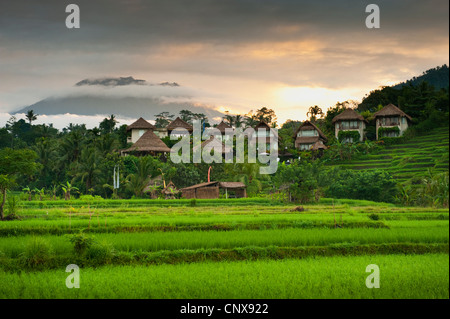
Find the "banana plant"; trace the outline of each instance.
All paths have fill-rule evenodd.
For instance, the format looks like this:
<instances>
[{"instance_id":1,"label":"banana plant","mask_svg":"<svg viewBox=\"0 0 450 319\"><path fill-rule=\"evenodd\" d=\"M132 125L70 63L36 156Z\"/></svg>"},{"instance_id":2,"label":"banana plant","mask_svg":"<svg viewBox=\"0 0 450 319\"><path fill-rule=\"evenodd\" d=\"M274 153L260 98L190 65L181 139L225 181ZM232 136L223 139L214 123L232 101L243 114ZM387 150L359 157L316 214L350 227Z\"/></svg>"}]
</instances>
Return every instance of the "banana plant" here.
<instances>
[{"instance_id":1,"label":"banana plant","mask_svg":"<svg viewBox=\"0 0 450 319\"><path fill-rule=\"evenodd\" d=\"M39 194L40 200L41 202L43 199L44 194L45 196L45 188L40 189L36 188L33 191L38 194Z\"/></svg>"},{"instance_id":2,"label":"banana plant","mask_svg":"<svg viewBox=\"0 0 450 319\"><path fill-rule=\"evenodd\" d=\"M77 191L80 190L76 187L72 186L72 184L71 183L67 181L66 184L61 184L61 187L64 192L65 196L65 200L70 200L71 198L71 192L75 190Z\"/></svg>"},{"instance_id":3,"label":"banana plant","mask_svg":"<svg viewBox=\"0 0 450 319\"><path fill-rule=\"evenodd\" d=\"M23 188L22 191L26 192L28 195L28 201L31 201L32 199L32 193L35 191L29 188L31 187L26 186L28 187Z\"/></svg>"}]
</instances>

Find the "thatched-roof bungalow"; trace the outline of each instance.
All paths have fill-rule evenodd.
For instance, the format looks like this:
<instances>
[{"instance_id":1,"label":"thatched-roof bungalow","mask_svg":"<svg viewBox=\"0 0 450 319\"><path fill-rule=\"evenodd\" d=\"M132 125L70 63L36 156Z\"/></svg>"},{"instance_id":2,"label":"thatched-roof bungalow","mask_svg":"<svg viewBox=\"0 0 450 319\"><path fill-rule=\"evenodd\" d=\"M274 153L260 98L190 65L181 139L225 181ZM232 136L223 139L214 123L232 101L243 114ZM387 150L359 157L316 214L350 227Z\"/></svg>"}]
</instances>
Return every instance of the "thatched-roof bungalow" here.
<instances>
[{"instance_id":1,"label":"thatched-roof bungalow","mask_svg":"<svg viewBox=\"0 0 450 319\"><path fill-rule=\"evenodd\" d=\"M223 142L219 140L214 136L210 136L210 138L209 139L204 141L201 145L198 145L193 148L193 152L197 151L197 149L201 147L202 152L206 151L207 152L211 153L212 150L216 151L220 150L221 155L224 156L228 153L233 153L233 148L226 146Z\"/></svg>"},{"instance_id":2,"label":"thatched-roof bungalow","mask_svg":"<svg viewBox=\"0 0 450 319\"><path fill-rule=\"evenodd\" d=\"M313 123L309 121L304 121L297 130L294 135L295 141L295 148L302 150L312 150L314 147L314 150L323 149L328 148L324 145L327 141L327 138L319 128Z\"/></svg>"},{"instance_id":3,"label":"thatched-roof bungalow","mask_svg":"<svg viewBox=\"0 0 450 319\"><path fill-rule=\"evenodd\" d=\"M216 126L216 127L220 132L221 134L222 135L218 136L215 137L223 141L224 140L230 138L229 136L225 135L227 129L233 131L234 129L229 125L223 121Z\"/></svg>"},{"instance_id":4,"label":"thatched-roof bungalow","mask_svg":"<svg viewBox=\"0 0 450 319\"><path fill-rule=\"evenodd\" d=\"M224 192L226 198L230 197L241 198L247 197L246 190L246 184L239 182L220 182L217 181L213 182L208 182L195 185L182 189L182 198L193 199L193 198L200 199L215 199L219 198L221 188Z\"/></svg>"},{"instance_id":5,"label":"thatched-roof bungalow","mask_svg":"<svg viewBox=\"0 0 450 319\"><path fill-rule=\"evenodd\" d=\"M152 156L160 155L164 155L170 152L170 148L151 130L146 131L131 147L127 149L122 151L123 156L124 155L132 153L136 155L154 155Z\"/></svg>"},{"instance_id":6,"label":"thatched-roof bungalow","mask_svg":"<svg viewBox=\"0 0 450 319\"><path fill-rule=\"evenodd\" d=\"M351 143L356 142L354 136L359 136L359 141L364 141L364 131L366 127L367 122L364 117L359 114L353 109L347 108L340 114L333 118L332 122L335 126L335 137L343 142ZM340 132L357 132L359 134L343 134ZM339 137L340 133L342 138Z\"/></svg>"},{"instance_id":7,"label":"thatched-roof bungalow","mask_svg":"<svg viewBox=\"0 0 450 319\"><path fill-rule=\"evenodd\" d=\"M167 127L167 132L170 137L173 131L173 135L183 136L184 134L180 132L177 132L177 129L181 129L179 128L186 129L190 135L193 131L193 126L188 123L184 121L179 117L178 116L175 120L170 123Z\"/></svg>"},{"instance_id":8,"label":"thatched-roof bungalow","mask_svg":"<svg viewBox=\"0 0 450 319\"><path fill-rule=\"evenodd\" d=\"M396 106L392 104L389 104L382 109L374 114L376 121L376 133L377 139L384 137L398 137L403 135L412 119L411 117Z\"/></svg>"},{"instance_id":9,"label":"thatched-roof bungalow","mask_svg":"<svg viewBox=\"0 0 450 319\"><path fill-rule=\"evenodd\" d=\"M144 135L148 130L154 130L157 128L156 127L141 117L139 119L130 125L127 126L127 133L129 133L129 135L127 139L127 142L136 143L138 139Z\"/></svg>"},{"instance_id":10,"label":"thatched-roof bungalow","mask_svg":"<svg viewBox=\"0 0 450 319\"><path fill-rule=\"evenodd\" d=\"M273 129L264 121L261 121L254 127L255 133L254 137L258 138L261 137L265 137L266 139L266 146L265 150L259 150L260 153L264 153L270 151L270 138L273 137L275 141L275 150L278 150L278 142L281 137L279 137L277 131ZM262 132L259 131L262 130Z\"/></svg>"}]
</instances>

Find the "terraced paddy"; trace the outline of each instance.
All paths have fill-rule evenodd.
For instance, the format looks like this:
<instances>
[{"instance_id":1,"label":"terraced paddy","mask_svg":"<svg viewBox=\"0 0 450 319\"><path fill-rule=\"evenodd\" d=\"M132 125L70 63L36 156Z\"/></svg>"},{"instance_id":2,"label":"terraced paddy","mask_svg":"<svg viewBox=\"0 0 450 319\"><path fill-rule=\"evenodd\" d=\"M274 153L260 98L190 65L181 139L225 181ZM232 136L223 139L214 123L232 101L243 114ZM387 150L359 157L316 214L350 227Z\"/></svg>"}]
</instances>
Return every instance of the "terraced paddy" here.
<instances>
[{"instance_id":1,"label":"terraced paddy","mask_svg":"<svg viewBox=\"0 0 450 319\"><path fill-rule=\"evenodd\" d=\"M402 144L388 146L377 154L372 154L368 155L363 158L347 162L341 162L332 165L339 165L340 167L358 170L367 170L382 169L391 173L398 182L403 183L419 179L427 175L428 169L432 169L435 173L448 171L449 167L449 128L438 128L428 134L421 136L417 136Z\"/></svg>"},{"instance_id":2,"label":"terraced paddy","mask_svg":"<svg viewBox=\"0 0 450 319\"><path fill-rule=\"evenodd\" d=\"M303 212L295 210L295 206L279 204L259 199L252 205L245 201L229 200L229 205L209 206L207 200L198 202L196 207L191 207L188 201L172 201L172 207L158 206L155 201L117 201L109 207L104 203L92 202L87 206L58 203L26 204L19 213L24 219L0 223L0 298L279 298L449 298L449 211L444 209L424 208L408 208L387 204L364 201L322 199L319 204L306 206ZM365 286L366 268L370 263L380 266L381 289L370 289ZM66 268L70 263L80 266L81 285L79 289L69 289L65 286ZM94 240L82 250L78 249L72 239L77 236Z\"/></svg>"}]
</instances>

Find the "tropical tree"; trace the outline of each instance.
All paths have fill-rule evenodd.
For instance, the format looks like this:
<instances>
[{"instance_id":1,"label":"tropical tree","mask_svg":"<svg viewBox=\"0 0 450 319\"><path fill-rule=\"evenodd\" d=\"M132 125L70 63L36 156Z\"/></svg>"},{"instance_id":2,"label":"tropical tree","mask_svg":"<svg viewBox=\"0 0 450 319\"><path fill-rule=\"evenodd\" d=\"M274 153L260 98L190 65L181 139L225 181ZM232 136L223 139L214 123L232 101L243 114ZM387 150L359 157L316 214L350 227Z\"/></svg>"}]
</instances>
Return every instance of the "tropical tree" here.
<instances>
[{"instance_id":1,"label":"tropical tree","mask_svg":"<svg viewBox=\"0 0 450 319\"><path fill-rule=\"evenodd\" d=\"M32 199L32 193L35 191L28 186L22 189L22 191L26 192L28 195L28 201L31 201Z\"/></svg>"},{"instance_id":2,"label":"tropical tree","mask_svg":"<svg viewBox=\"0 0 450 319\"><path fill-rule=\"evenodd\" d=\"M113 113L109 118L105 118L100 124L99 126L100 130L104 133L112 133L114 130L115 126L117 123L116 117Z\"/></svg>"},{"instance_id":3,"label":"tropical tree","mask_svg":"<svg viewBox=\"0 0 450 319\"><path fill-rule=\"evenodd\" d=\"M310 107L308 113L307 111L307 116L309 116L311 122L316 122L316 121L318 117L321 118L325 115L324 114L322 110L319 106L315 105Z\"/></svg>"},{"instance_id":4,"label":"tropical tree","mask_svg":"<svg viewBox=\"0 0 450 319\"><path fill-rule=\"evenodd\" d=\"M80 190L78 188L73 186L68 180L66 183L67 184L61 184L61 187L63 191L65 196L65 200L70 200L71 198L71 193L72 191L76 191Z\"/></svg>"},{"instance_id":5,"label":"tropical tree","mask_svg":"<svg viewBox=\"0 0 450 319\"><path fill-rule=\"evenodd\" d=\"M81 153L80 160L74 163L73 168L74 174L73 172L74 178L72 182L79 180L85 183L85 191L88 192L91 188L101 173L99 166L99 162L100 158L95 148L85 148Z\"/></svg>"},{"instance_id":6,"label":"tropical tree","mask_svg":"<svg viewBox=\"0 0 450 319\"><path fill-rule=\"evenodd\" d=\"M15 150L8 148L4 149L0 150L0 192L2 195L2 201L0 204L0 219L4 220L4 207L6 200L7 190L14 185L17 177L24 176L30 176L37 170L37 164L35 161L37 156L34 151L25 149L21 150Z\"/></svg>"},{"instance_id":7,"label":"tropical tree","mask_svg":"<svg viewBox=\"0 0 450 319\"><path fill-rule=\"evenodd\" d=\"M255 118L259 121L263 121L270 125L274 123L276 123L277 118L273 109L270 109L266 107L262 107L262 108L256 111Z\"/></svg>"},{"instance_id":8,"label":"tropical tree","mask_svg":"<svg viewBox=\"0 0 450 319\"><path fill-rule=\"evenodd\" d=\"M168 112L162 112L156 115L155 116L156 120L155 122L155 126L159 128L163 128L170 124L171 120L172 122L173 120L174 115L172 115Z\"/></svg>"},{"instance_id":9,"label":"tropical tree","mask_svg":"<svg viewBox=\"0 0 450 319\"><path fill-rule=\"evenodd\" d=\"M126 184L128 189L137 197L142 197L144 190L148 185L150 180L155 177L160 175L160 171L158 169L159 165L159 161L154 158L150 156L145 156L143 157L139 157L137 161L132 163L134 163L134 173L129 174L126 179Z\"/></svg>"},{"instance_id":10,"label":"tropical tree","mask_svg":"<svg viewBox=\"0 0 450 319\"><path fill-rule=\"evenodd\" d=\"M37 120L37 115L33 113L35 112L33 110L29 110L25 116L29 122L30 126L31 125L33 121Z\"/></svg>"}]
</instances>

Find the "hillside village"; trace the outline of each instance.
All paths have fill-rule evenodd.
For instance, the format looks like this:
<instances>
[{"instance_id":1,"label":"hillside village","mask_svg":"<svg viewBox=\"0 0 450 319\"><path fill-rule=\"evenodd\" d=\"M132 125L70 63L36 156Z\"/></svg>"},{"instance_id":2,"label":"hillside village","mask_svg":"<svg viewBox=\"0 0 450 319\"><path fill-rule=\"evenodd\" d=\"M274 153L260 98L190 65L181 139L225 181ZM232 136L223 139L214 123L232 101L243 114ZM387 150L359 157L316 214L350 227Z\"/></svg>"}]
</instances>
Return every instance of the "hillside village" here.
<instances>
[{"instance_id":1,"label":"hillside village","mask_svg":"<svg viewBox=\"0 0 450 319\"><path fill-rule=\"evenodd\" d=\"M12 120L0 132L2 148L22 149L28 145L39 163L40 176L23 178L19 182L23 189L29 189L27 197L32 198L38 194L55 197L63 195L67 199L71 196L97 196L117 198L222 198L268 196L282 196L292 201L304 203L331 196L392 202L428 202L422 193L428 188L426 184L448 179L448 88L438 90L422 81L418 86L405 85L395 89L388 87L373 91L358 104L353 101L339 102L325 111L317 106L311 106L306 114L309 119L302 121L291 119L280 125L273 109L263 107L247 114L225 114L220 122L212 125L205 115L182 110L177 117L166 111L156 115L156 121L139 118L129 125L118 126L114 115L104 119L97 128L89 130L82 125L71 125L60 132L49 125L32 125L37 116L32 110L27 113L28 123L23 120ZM277 152L278 168L275 173L267 176L260 174L259 168L265 165L259 162L226 164L187 163L173 164L170 159L171 148L181 140L188 138L192 149L220 153L223 158L236 156L236 146L227 133L249 128L254 130L248 138L262 137L267 147L258 146L257 154L270 155L270 137L275 141L272 150ZM199 145L193 145L194 120L200 123L203 139ZM397 155L409 145L424 146L422 154L407 152L402 156ZM358 192L353 194L354 184L358 180ZM438 73L449 69L438 68ZM448 200L442 198L443 204L447 205ZM360 189L367 188L367 193Z\"/></svg>"}]
</instances>

